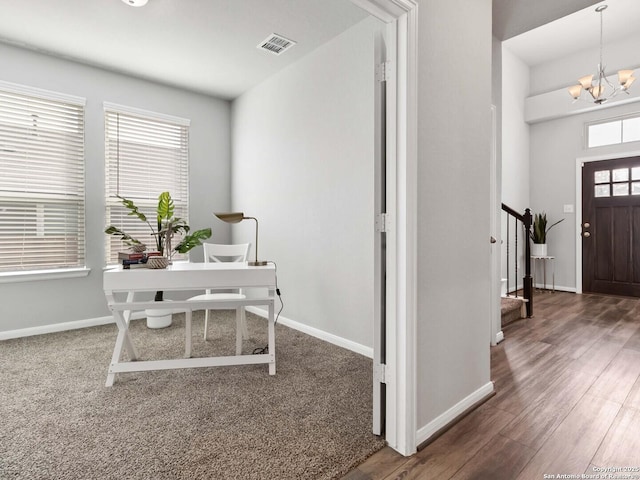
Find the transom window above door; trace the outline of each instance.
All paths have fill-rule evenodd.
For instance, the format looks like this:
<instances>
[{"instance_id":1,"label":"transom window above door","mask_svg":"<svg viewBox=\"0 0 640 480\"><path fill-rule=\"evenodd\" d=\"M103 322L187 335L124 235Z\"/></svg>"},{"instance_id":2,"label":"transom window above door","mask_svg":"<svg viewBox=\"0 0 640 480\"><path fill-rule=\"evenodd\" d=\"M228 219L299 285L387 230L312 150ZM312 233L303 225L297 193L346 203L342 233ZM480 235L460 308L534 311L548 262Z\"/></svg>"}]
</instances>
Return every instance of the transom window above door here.
<instances>
[{"instance_id":1,"label":"transom window above door","mask_svg":"<svg viewBox=\"0 0 640 480\"><path fill-rule=\"evenodd\" d=\"M590 148L640 141L640 115L637 114L633 116L589 124L586 125L587 147Z\"/></svg>"},{"instance_id":2,"label":"transom window above door","mask_svg":"<svg viewBox=\"0 0 640 480\"><path fill-rule=\"evenodd\" d=\"M634 195L640 195L640 167L624 167L626 168L608 169L599 170L594 172L594 196L597 198Z\"/></svg>"}]
</instances>

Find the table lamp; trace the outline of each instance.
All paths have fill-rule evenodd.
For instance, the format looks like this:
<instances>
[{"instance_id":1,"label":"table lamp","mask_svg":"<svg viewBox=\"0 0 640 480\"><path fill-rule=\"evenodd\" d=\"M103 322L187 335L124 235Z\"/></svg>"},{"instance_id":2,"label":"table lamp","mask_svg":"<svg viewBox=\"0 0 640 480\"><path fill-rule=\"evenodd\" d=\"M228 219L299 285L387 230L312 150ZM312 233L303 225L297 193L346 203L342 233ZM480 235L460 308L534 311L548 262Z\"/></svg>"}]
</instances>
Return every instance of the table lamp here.
<instances>
[{"instance_id":1,"label":"table lamp","mask_svg":"<svg viewBox=\"0 0 640 480\"><path fill-rule=\"evenodd\" d=\"M227 223L239 223L240 221L248 219L256 221L256 230L255 253L255 261L249 261L248 264L250 266L266 266L268 261L258 261L258 220L254 217L250 217L244 216L244 213L240 212L233 212L231 213L214 213L215 216L221 220Z\"/></svg>"}]
</instances>

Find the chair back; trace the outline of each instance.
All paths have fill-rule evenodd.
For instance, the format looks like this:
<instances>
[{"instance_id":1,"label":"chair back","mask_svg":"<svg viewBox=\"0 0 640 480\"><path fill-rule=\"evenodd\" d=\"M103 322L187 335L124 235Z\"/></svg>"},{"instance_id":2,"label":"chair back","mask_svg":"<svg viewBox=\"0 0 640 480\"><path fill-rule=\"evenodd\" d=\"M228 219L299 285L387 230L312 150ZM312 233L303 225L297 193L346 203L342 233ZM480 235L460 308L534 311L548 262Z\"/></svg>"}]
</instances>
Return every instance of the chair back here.
<instances>
[{"instance_id":1,"label":"chair back","mask_svg":"<svg viewBox=\"0 0 640 480\"><path fill-rule=\"evenodd\" d=\"M246 262L248 257L251 244L250 243L242 244L221 244L203 243L205 263L214 262Z\"/></svg>"}]
</instances>

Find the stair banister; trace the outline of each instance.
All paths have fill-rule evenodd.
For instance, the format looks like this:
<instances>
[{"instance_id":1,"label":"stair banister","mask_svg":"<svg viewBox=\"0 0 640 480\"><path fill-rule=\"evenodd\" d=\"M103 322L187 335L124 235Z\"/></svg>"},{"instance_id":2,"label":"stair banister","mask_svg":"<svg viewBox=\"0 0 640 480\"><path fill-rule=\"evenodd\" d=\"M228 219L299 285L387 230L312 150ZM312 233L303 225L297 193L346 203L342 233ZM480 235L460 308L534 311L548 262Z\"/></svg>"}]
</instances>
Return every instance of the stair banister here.
<instances>
[{"instance_id":1,"label":"stair banister","mask_svg":"<svg viewBox=\"0 0 640 480\"><path fill-rule=\"evenodd\" d=\"M514 262L515 276L515 291L517 295L518 250L518 228L517 224L519 221L522 225L524 236L524 261L525 273L523 279L523 296L526 301L526 313L529 318L533 316L533 280L531 274L531 253L530 240L531 228L533 221L533 217L529 208L522 214L503 203L501 208L507 215L507 236L506 253L507 257L506 261L507 267L507 295L509 290L509 260L510 256L509 239L509 220L511 216L516 224L515 233L515 258Z\"/></svg>"}]
</instances>

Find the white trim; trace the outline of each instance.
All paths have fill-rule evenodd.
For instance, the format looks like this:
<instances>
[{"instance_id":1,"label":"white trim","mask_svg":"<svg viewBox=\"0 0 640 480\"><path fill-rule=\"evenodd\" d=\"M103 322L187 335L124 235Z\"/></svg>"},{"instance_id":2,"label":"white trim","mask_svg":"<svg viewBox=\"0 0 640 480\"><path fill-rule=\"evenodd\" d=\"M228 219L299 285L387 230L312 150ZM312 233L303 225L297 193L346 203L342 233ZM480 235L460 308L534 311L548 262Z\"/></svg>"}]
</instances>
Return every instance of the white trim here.
<instances>
[{"instance_id":1,"label":"white trim","mask_svg":"<svg viewBox=\"0 0 640 480\"><path fill-rule=\"evenodd\" d=\"M373 358L373 348L358 343L316 328L304 324L280 315L278 318L278 324L281 324L319 339L354 352L362 355L368 358ZM264 318L268 318L268 312L260 307L248 306L245 308L249 312Z\"/></svg>"},{"instance_id":2,"label":"white trim","mask_svg":"<svg viewBox=\"0 0 640 480\"><path fill-rule=\"evenodd\" d=\"M490 345L495 346L502 340L501 323L500 295L501 287L501 235L498 227L501 211L498 200L499 196L497 185L497 111L495 105L491 105L491 149L489 178L490 192L490 234L494 240L494 244L490 244L491 259L490 274L491 281L490 290L491 305L490 328Z\"/></svg>"},{"instance_id":3,"label":"white trim","mask_svg":"<svg viewBox=\"0 0 640 480\"><path fill-rule=\"evenodd\" d=\"M489 382L462 400L426 425L418 429L417 434L417 440L418 444L425 442L435 434L453 422L465 412L485 399L494 392L494 386L493 382Z\"/></svg>"},{"instance_id":4,"label":"white trim","mask_svg":"<svg viewBox=\"0 0 640 480\"><path fill-rule=\"evenodd\" d=\"M155 112L133 107L121 105L105 101L103 104L104 111L142 116L151 119L169 122L183 126L190 126L191 120L162 113Z\"/></svg>"},{"instance_id":5,"label":"white trim","mask_svg":"<svg viewBox=\"0 0 640 480\"><path fill-rule=\"evenodd\" d=\"M67 331L105 325L115 323L112 315L96 318L59 323L0 332L0 341L5 340L59 332ZM132 314L130 318L132 320L145 319L144 312L140 311Z\"/></svg>"},{"instance_id":6,"label":"white trim","mask_svg":"<svg viewBox=\"0 0 640 480\"><path fill-rule=\"evenodd\" d=\"M15 271L9 272L0 272L0 283L14 283L47 280L69 278L85 277L89 275L91 269L87 267L80 267L76 268L72 268L51 270Z\"/></svg>"},{"instance_id":7,"label":"white trim","mask_svg":"<svg viewBox=\"0 0 640 480\"><path fill-rule=\"evenodd\" d=\"M592 162L640 156L640 151L630 151L589 156L576 158L576 181L575 185L576 195L575 207L576 249L576 285L575 292L579 294L583 294L582 269L582 235L581 237L582 226L582 164L588 162Z\"/></svg>"},{"instance_id":8,"label":"white trim","mask_svg":"<svg viewBox=\"0 0 640 480\"><path fill-rule=\"evenodd\" d=\"M544 288L544 284L540 283L534 283L533 287L538 290L542 290L542 292L537 292L540 294L545 294L548 292L552 293L553 291L552 285L549 283L546 284L546 289ZM559 291L573 293L577 293L577 289L574 287L561 286L557 285L555 287L555 291ZM535 296L534 299L535 302Z\"/></svg>"},{"instance_id":9,"label":"white trim","mask_svg":"<svg viewBox=\"0 0 640 480\"><path fill-rule=\"evenodd\" d=\"M107 316L98 318L60 323L40 326L0 332L0 340L5 340L32 336L59 332L84 328L103 325L114 323L113 316Z\"/></svg>"},{"instance_id":10,"label":"white trim","mask_svg":"<svg viewBox=\"0 0 640 480\"><path fill-rule=\"evenodd\" d=\"M29 86L22 85L4 81L0 81L0 89L14 93L21 94L44 99L47 100L55 100L70 104L81 106L86 106L86 99L82 97L62 93Z\"/></svg>"},{"instance_id":11,"label":"white trim","mask_svg":"<svg viewBox=\"0 0 640 480\"><path fill-rule=\"evenodd\" d=\"M375 17L386 23L396 25L395 80L397 87L395 116L396 162L395 168L397 175L395 185L396 194L395 209L389 211L393 222L392 229L396 235L395 262L390 259L386 274L393 276L395 287L387 290L389 298L387 304L395 305L394 311L387 314L387 372L392 381L387 384L386 439L390 447L404 455L411 455L417 451L416 432L417 294L417 105L417 78L418 3L414 0L354 0L356 4Z\"/></svg>"},{"instance_id":12,"label":"white trim","mask_svg":"<svg viewBox=\"0 0 640 480\"><path fill-rule=\"evenodd\" d=\"M499 330L495 337L495 346L504 340L504 334L502 330Z\"/></svg>"}]
</instances>

